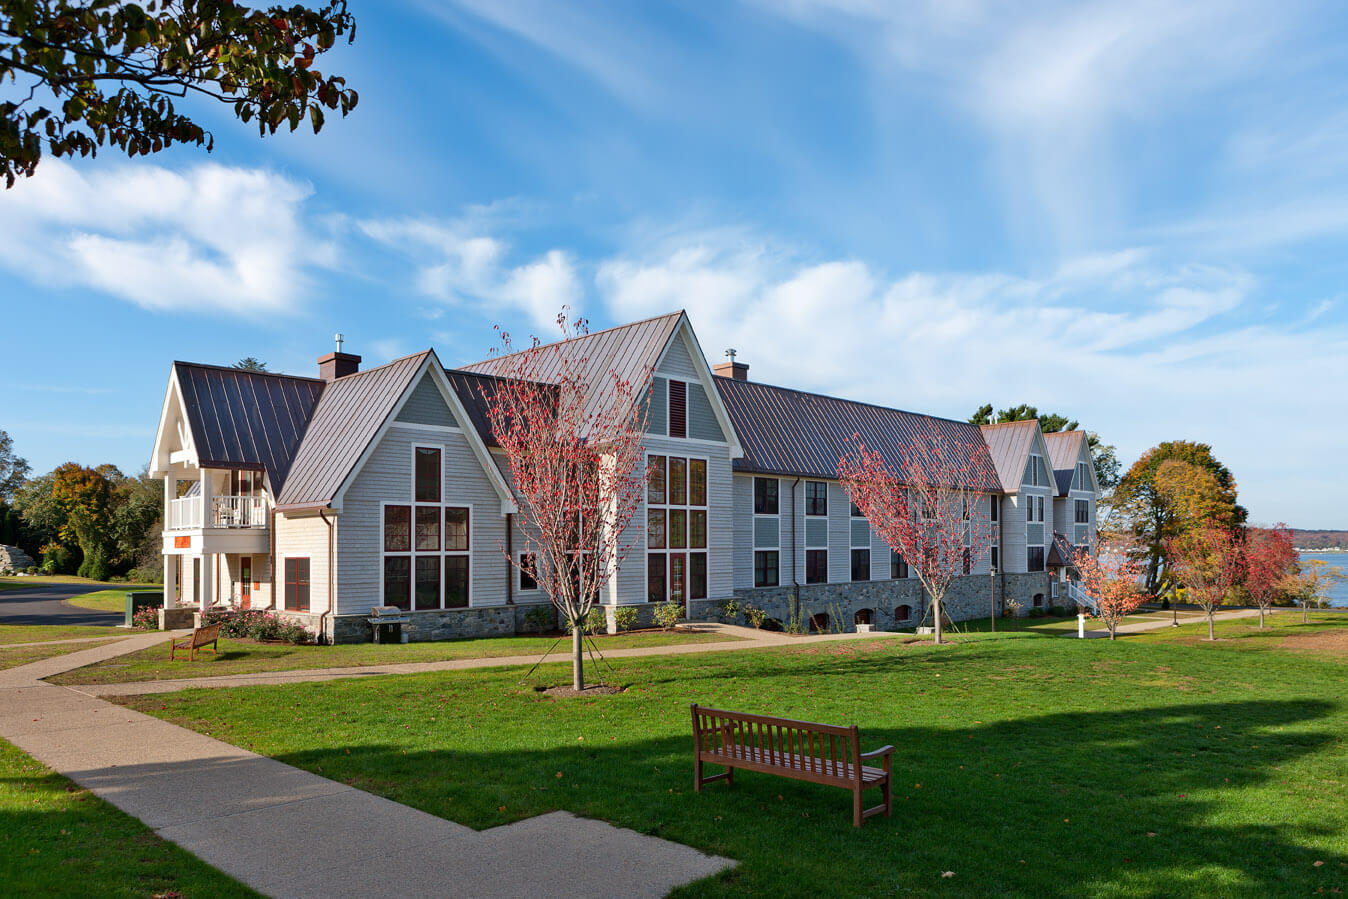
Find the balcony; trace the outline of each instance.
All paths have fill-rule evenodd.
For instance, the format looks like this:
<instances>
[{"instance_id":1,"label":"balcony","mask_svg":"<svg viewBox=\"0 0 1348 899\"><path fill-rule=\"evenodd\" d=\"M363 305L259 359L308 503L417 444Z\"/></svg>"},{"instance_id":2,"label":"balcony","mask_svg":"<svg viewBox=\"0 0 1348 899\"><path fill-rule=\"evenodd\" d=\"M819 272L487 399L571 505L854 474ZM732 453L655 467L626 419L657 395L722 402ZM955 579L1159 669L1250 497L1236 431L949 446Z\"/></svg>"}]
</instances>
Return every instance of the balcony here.
<instances>
[{"instance_id":1,"label":"balcony","mask_svg":"<svg viewBox=\"0 0 1348 899\"><path fill-rule=\"evenodd\" d=\"M185 530L207 528L232 529L265 529L268 525L266 501L260 497L229 495L214 496L210 498L210 515L205 516L203 498L200 494L170 500L166 524L166 530Z\"/></svg>"}]
</instances>

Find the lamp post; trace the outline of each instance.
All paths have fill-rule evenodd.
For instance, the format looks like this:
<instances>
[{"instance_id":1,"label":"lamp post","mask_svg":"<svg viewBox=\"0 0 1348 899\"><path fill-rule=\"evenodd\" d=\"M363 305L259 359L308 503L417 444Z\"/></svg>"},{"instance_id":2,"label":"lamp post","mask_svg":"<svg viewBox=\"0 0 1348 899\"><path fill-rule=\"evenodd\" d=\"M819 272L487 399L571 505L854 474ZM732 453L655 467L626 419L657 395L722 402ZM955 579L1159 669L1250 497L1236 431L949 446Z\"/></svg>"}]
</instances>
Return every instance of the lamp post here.
<instances>
[{"instance_id":1,"label":"lamp post","mask_svg":"<svg viewBox=\"0 0 1348 899\"><path fill-rule=\"evenodd\" d=\"M996 609L996 586L997 566L993 563L990 567L990 622L991 632L995 633Z\"/></svg>"}]
</instances>

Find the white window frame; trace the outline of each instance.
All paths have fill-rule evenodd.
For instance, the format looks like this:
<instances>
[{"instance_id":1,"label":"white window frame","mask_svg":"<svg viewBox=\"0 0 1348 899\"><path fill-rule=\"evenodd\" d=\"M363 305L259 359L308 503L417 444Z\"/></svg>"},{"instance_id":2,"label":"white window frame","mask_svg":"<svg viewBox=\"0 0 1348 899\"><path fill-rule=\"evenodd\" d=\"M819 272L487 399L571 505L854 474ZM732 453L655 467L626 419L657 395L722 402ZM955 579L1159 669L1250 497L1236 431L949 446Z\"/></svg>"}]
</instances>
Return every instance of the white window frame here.
<instances>
[{"instance_id":1,"label":"white window frame","mask_svg":"<svg viewBox=\"0 0 1348 899\"><path fill-rule=\"evenodd\" d=\"M830 520L832 504L829 500L828 481L819 479L804 479L800 485L800 523L802 538L800 562L802 573L801 584L808 584L808 552L822 550L826 553L825 572L825 581L815 583L832 583L829 554L828 524ZM825 484L825 515L808 514L808 486L812 482ZM811 518L826 521L824 544L810 544L809 529L806 525Z\"/></svg>"},{"instance_id":2,"label":"white window frame","mask_svg":"<svg viewBox=\"0 0 1348 899\"><path fill-rule=\"evenodd\" d=\"M750 536L752 547L750 580L754 588L759 588L756 582L756 554L761 551L777 553L777 584L761 588L781 587L782 573L781 532L782 482L781 478L754 475L751 479L750 504L752 523L752 532ZM756 511L756 484L760 480L777 482L777 513L760 513ZM758 519L774 519L777 523L777 542L770 546L760 546L757 542L758 529L757 525Z\"/></svg>"}]
</instances>

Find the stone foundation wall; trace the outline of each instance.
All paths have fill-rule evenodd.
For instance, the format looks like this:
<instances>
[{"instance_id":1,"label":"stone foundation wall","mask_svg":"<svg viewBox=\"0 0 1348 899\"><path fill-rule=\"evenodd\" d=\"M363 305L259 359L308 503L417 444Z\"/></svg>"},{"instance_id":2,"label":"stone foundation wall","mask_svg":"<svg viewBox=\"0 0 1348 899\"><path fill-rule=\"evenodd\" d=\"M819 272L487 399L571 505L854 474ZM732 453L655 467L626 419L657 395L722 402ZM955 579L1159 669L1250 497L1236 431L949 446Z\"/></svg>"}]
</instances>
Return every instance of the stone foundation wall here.
<instances>
[{"instance_id":1,"label":"stone foundation wall","mask_svg":"<svg viewBox=\"0 0 1348 899\"><path fill-rule=\"evenodd\" d=\"M897 630L931 623L927 599L918 579L908 579L743 589L735 591L736 601L763 610L782 627L788 626L796 612L796 598L798 590L800 620L807 624L814 616L825 615L829 629L854 630L857 623L870 623L875 630ZM994 590L999 612L1003 609L1003 597L1011 597L1023 604L1019 614L1026 614L1033 605L1033 595L1042 594L1044 608L1049 606L1051 593L1048 573L998 575L995 585L989 576L968 576L956 580L945 596L944 609L950 620L959 621L988 616ZM690 603L690 617L700 620L724 620L723 601L703 600ZM735 623L747 623L741 611Z\"/></svg>"},{"instance_id":2,"label":"stone foundation wall","mask_svg":"<svg viewBox=\"0 0 1348 899\"><path fill-rule=\"evenodd\" d=\"M555 629L556 615L551 613L545 627L530 622L527 617L532 610L540 608L551 611L551 603L534 603L405 613L409 621L403 625L403 631L409 642L416 642L548 632ZM374 636L366 614L340 616L329 616L321 622L324 642L339 643L371 642ZM320 627L320 615L278 611L280 615L297 621L317 635Z\"/></svg>"}]
</instances>

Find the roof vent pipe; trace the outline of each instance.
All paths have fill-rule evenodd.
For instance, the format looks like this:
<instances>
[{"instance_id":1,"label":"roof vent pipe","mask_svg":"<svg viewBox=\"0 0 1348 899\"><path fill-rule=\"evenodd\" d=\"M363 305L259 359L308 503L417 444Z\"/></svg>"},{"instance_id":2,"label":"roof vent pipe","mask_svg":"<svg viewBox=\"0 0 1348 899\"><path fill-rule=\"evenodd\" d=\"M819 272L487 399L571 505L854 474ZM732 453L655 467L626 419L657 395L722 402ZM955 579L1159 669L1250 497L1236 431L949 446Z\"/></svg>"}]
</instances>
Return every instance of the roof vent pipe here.
<instances>
[{"instance_id":1,"label":"roof vent pipe","mask_svg":"<svg viewBox=\"0 0 1348 899\"><path fill-rule=\"evenodd\" d=\"M361 356L342 352L344 337L339 331L335 336L336 352L326 354L318 358L319 373L321 380L330 381L358 372Z\"/></svg>"},{"instance_id":2,"label":"roof vent pipe","mask_svg":"<svg viewBox=\"0 0 1348 899\"><path fill-rule=\"evenodd\" d=\"M734 361L738 352L733 348L726 350L727 361L714 366L713 371L715 375L743 381L747 381L748 364Z\"/></svg>"}]
</instances>

